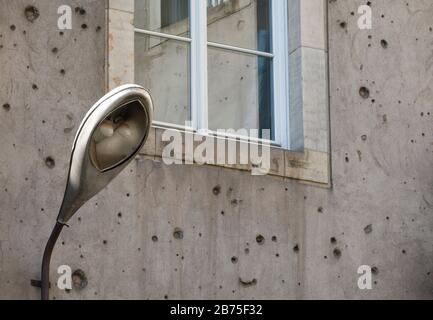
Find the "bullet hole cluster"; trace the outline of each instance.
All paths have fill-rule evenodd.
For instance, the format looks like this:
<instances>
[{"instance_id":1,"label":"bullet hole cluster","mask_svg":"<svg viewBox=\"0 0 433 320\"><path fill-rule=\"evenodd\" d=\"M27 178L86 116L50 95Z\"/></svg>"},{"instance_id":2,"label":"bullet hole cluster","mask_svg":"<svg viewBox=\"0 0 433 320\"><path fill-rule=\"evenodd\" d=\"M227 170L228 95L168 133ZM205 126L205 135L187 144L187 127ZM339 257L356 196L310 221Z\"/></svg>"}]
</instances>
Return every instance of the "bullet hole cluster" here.
<instances>
[{"instance_id":1,"label":"bullet hole cluster","mask_svg":"<svg viewBox=\"0 0 433 320\"><path fill-rule=\"evenodd\" d=\"M86 10L82 7L76 7L75 9L75 13L82 15L85 15L86 14Z\"/></svg>"},{"instance_id":2,"label":"bullet hole cluster","mask_svg":"<svg viewBox=\"0 0 433 320\"><path fill-rule=\"evenodd\" d=\"M215 186L213 189L213 191L212 191L215 196L218 196L221 192L221 186L217 185L219 186Z\"/></svg>"},{"instance_id":3,"label":"bullet hole cluster","mask_svg":"<svg viewBox=\"0 0 433 320\"><path fill-rule=\"evenodd\" d=\"M265 238L261 235L257 235L256 240L256 242L260 245L264 245L265 243Z\"/></svg>"},{"instance_id":4,"label":"bullet hole cluster","mask_svg":"<svg viewBox=\"0 0 433 320\"><path fill-rule=\"evenodd\" d=\"M184 237L184 233L182 229L178 228L176 228L173 233L173 237L178 240L182 240Z\"/></svg>"},{"instance_id":5,"label":"bullet hole cluster","mask_svg":"<svg viewBox=\"0 0 433 320\"><path fill-rule=\"evenodd\" d=\"M365 234L371 234L373 231L373 227L370 223L370 225L366 226L364 229Z\"/></svg>"},{"instance_id":6,"label":"bullet hole cluster","mask_svg":"<svg viewBox=\"0 0 433 320\"><path fill-rule=\"evenodd\" d=\"M333 253L334 257L338 259L341 258L342 254L341 250L339 248L335 248L337 249L334 249Z\"/></svg>"},{"instance_id":7,"label":"bullet hole cluster","mask_svg":"<svg viewBox=\"0 0 433 320\"><path fill-rule=\"evenodd\" d=\"M25 8L24 13L27 20L32 23L40 16L39 10L34 6L30 5Z\"/></svg>"},{"instance_id":8,"label":"bullet hole cluster","mask_svg":"<svg viewBox=\"0 0 433 320\"><path fill-rule=\"evenodd\" d=\"M46 166L50 169L53 169L55 166L55 160L51 157L47 157L46 159L45 157L45 162Z\"/></svg>"},{"instance_id":9,"label":"bullet hole cluster","mask_svg":"<svg viewBox=\"0 0 433 320\"><path fill-rule=\"evenodd\" d=\"M78 290L83 290L88 284L88 282L86 274L80 269L78 269L72 273L72 279L73 287Z\"/></svg>"},{"instance_id":10,"label":"bullet hole cluster","mask_svg":"<svg viewBox=\"0 0 433 320\"><path fill-rule=\"evenodd\" d=\"M365 87L361 87L359 90L359 95L364 99L368 99L370 97L370 93L369 89Z\"/></svg>"},{"instance_id":11,"label":"bullet hole cluster","mask_svg":"<svg viewBox=\"0 0 433 320\"><path fill-rule=\"evenodd\" d=\"M249 287L257 285L257 279L253 279L250 281L245 281L241 279L243 278L239 278L239 283L244 287Z\"/></svg>"}]
</instances>

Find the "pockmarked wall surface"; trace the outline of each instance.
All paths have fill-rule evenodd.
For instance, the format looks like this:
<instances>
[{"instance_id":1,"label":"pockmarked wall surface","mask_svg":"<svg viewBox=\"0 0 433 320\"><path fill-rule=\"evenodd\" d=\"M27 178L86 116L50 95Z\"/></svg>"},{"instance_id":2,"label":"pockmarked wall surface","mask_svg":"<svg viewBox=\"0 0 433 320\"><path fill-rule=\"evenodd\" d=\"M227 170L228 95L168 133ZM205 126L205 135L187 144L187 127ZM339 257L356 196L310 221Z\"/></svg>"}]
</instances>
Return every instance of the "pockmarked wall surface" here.
<instances>
[{"instance_id":1,"label":"pockmarked wall surface","mask_svg":"<svg viewBox=\"0 0 433 320\"><path fill-rule=\"evenodd\" d=\"M373 30L360 30L357 24L359 7L364 1L329 0L328 5L332 188L322 188L276 177L254 177L244 172L220 168L189 166L171 166L143 157L136 160L107 188L82 208L61 236L53 256L51 276L53 299L372 299L431 299L433 295L433 33L433 2L424 0L402 1L372 0ZM62 199L73 138L84 113L105 93L106 43L106 1L16 1L0 0L0 290L0 299L38 299L39 290L30 286L30 279L38 279L43 249L55 220ZM61 264L83 271L88 283L82 290L62 291L56 287L57 269ZM73 8L71 31L57 29L58 8L66 2ZM371 266L373 273L372 290L359 290L357 269L363 265ZM37 11L25 11L28 5L37 7Z\"/></svg>"}]
</instances>

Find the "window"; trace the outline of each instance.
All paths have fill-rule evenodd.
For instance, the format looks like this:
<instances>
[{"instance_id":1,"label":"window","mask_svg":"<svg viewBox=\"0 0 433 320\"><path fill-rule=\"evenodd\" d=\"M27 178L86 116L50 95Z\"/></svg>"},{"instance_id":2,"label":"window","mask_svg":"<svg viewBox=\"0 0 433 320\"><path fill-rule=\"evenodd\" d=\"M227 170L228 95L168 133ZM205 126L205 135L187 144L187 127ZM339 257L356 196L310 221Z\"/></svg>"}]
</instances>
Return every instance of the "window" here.
<instances>
[{"instance_id":1,"label":"window","mask_svg":"<svg viewBox=\"0 0 433 320\"><path fill-rule=\"evenodd\" d=\"M218 134L217 129L249 129L270 130L273 144L289 149L288 58L287 1L255 0L136 0L134 13L135 37L135 81L150 90L155 101L155 124L168 127L184 128L186 123L188 129L204 134Z\"/></svg>"}]
</instances>

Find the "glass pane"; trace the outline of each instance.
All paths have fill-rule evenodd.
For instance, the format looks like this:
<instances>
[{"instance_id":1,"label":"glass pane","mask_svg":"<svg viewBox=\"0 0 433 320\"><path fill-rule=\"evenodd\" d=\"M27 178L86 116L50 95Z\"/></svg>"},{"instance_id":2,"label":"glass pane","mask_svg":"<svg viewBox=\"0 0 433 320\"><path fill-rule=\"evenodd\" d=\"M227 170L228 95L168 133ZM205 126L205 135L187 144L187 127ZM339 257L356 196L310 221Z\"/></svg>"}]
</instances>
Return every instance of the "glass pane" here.
<instances>
[{"instance_id":1,"label":"glass pane","mask_svg":"<svg viewBox=\"0 0 433 320\"><path fill-rule=\"evenodd\" d=\"M175 35L189 37L189 0L135 0L135 16L134 23L135 27L146 30Z\"/></svg>"},{"instance_id":2,"label":"glass pane","mask_svg":"<svg viewBox=\"0 0 433 320\"><path fill-rule=\"evenodd\" d=\"M96 129L93 134L89 152L91 161L96 168L101 171L105 171L118 165L135 154L145 138L147 127L146 129L147 117L144 108L137 100L124 106L110 114Z\"/></svg>"},{"instance_id":3,"label":"glass pane","mask_svg":"<svg viewBox=\"0 0 433 320\"><path fill-rule=\"evenodd\" d=\"M190 121L189 94L189 55L190 47L189 43L172 40L140 34L135 34L135 77L136 83L141 85L148 89L153 98L154 106L154 120L185 126L185 121Z\"/></svg>"},{"instance_id":4,"label":"glass pane","mask_svg":"<svg viewBox=\"0 0 433 320\"><path fill-rule=\"evenodd\" d=\"M272 58L261 57L225 50L208 47L209 57L209 128L215 131L219 129L233 129L237 130L242 129L269 129L273 131L272 85L271 74L272 62Z\"/></svg>"},{"instance_id":5,"label":"glass pane","mask_svg":"<svg viewBox=\"0 0 433 320\"><path fill-rule=\"evenodd\" d=\"M208 41L265 52L271 52L270 0L208 0Z\"/></svg>"}]
</instances>

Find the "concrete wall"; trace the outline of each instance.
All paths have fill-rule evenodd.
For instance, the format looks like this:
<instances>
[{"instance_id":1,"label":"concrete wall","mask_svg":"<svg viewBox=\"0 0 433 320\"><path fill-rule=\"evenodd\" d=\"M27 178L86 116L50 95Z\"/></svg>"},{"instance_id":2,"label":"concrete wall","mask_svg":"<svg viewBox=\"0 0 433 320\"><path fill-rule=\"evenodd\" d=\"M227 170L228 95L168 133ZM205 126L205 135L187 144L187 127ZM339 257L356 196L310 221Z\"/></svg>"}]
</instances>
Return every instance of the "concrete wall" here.
<instances>
[{"instance_id":1,"label":"concrete wall","mask_svg":"<svg viewBox=\"0 0 433 320\"><path fill-rule=\"evenodd\" d=\"M153 161L138 159L112 184L83 208L63 233L53 256L51 277L55 280L57 266L64 264L84 271L88 279L88 287L67 293L54 289L51 294L58 299L151 299L200 298L282 299L385 298L427 299L433 297L433 196L432 151L433 83L432 28L433 4L429 0L397 1L371 1L374 14L373 31L361 31L356 27L357 9L364 1L329 1L330 98L333 189L323 189L273 177L254 177L242 172L224 169L199 167L168 167ZM57 7L65 1L37 1L40 17L31 23L25 18L24 8L33 1L0 1L0 136L0 299L36 299L40 291L29 286L30 279L38 279L42 251L60 205L73 137L79 123L89 106L103 94L105 83L105 0L82 1L85 12L74 14L74 29L61 35L57 29ZM361 292L357 286L357 268L364 264L375 266L374 290ZM364 99L358 93L362 86L369 88L370 98ZM68 1L75 7L80 1Z\"/></svg>"}]
</instances>

